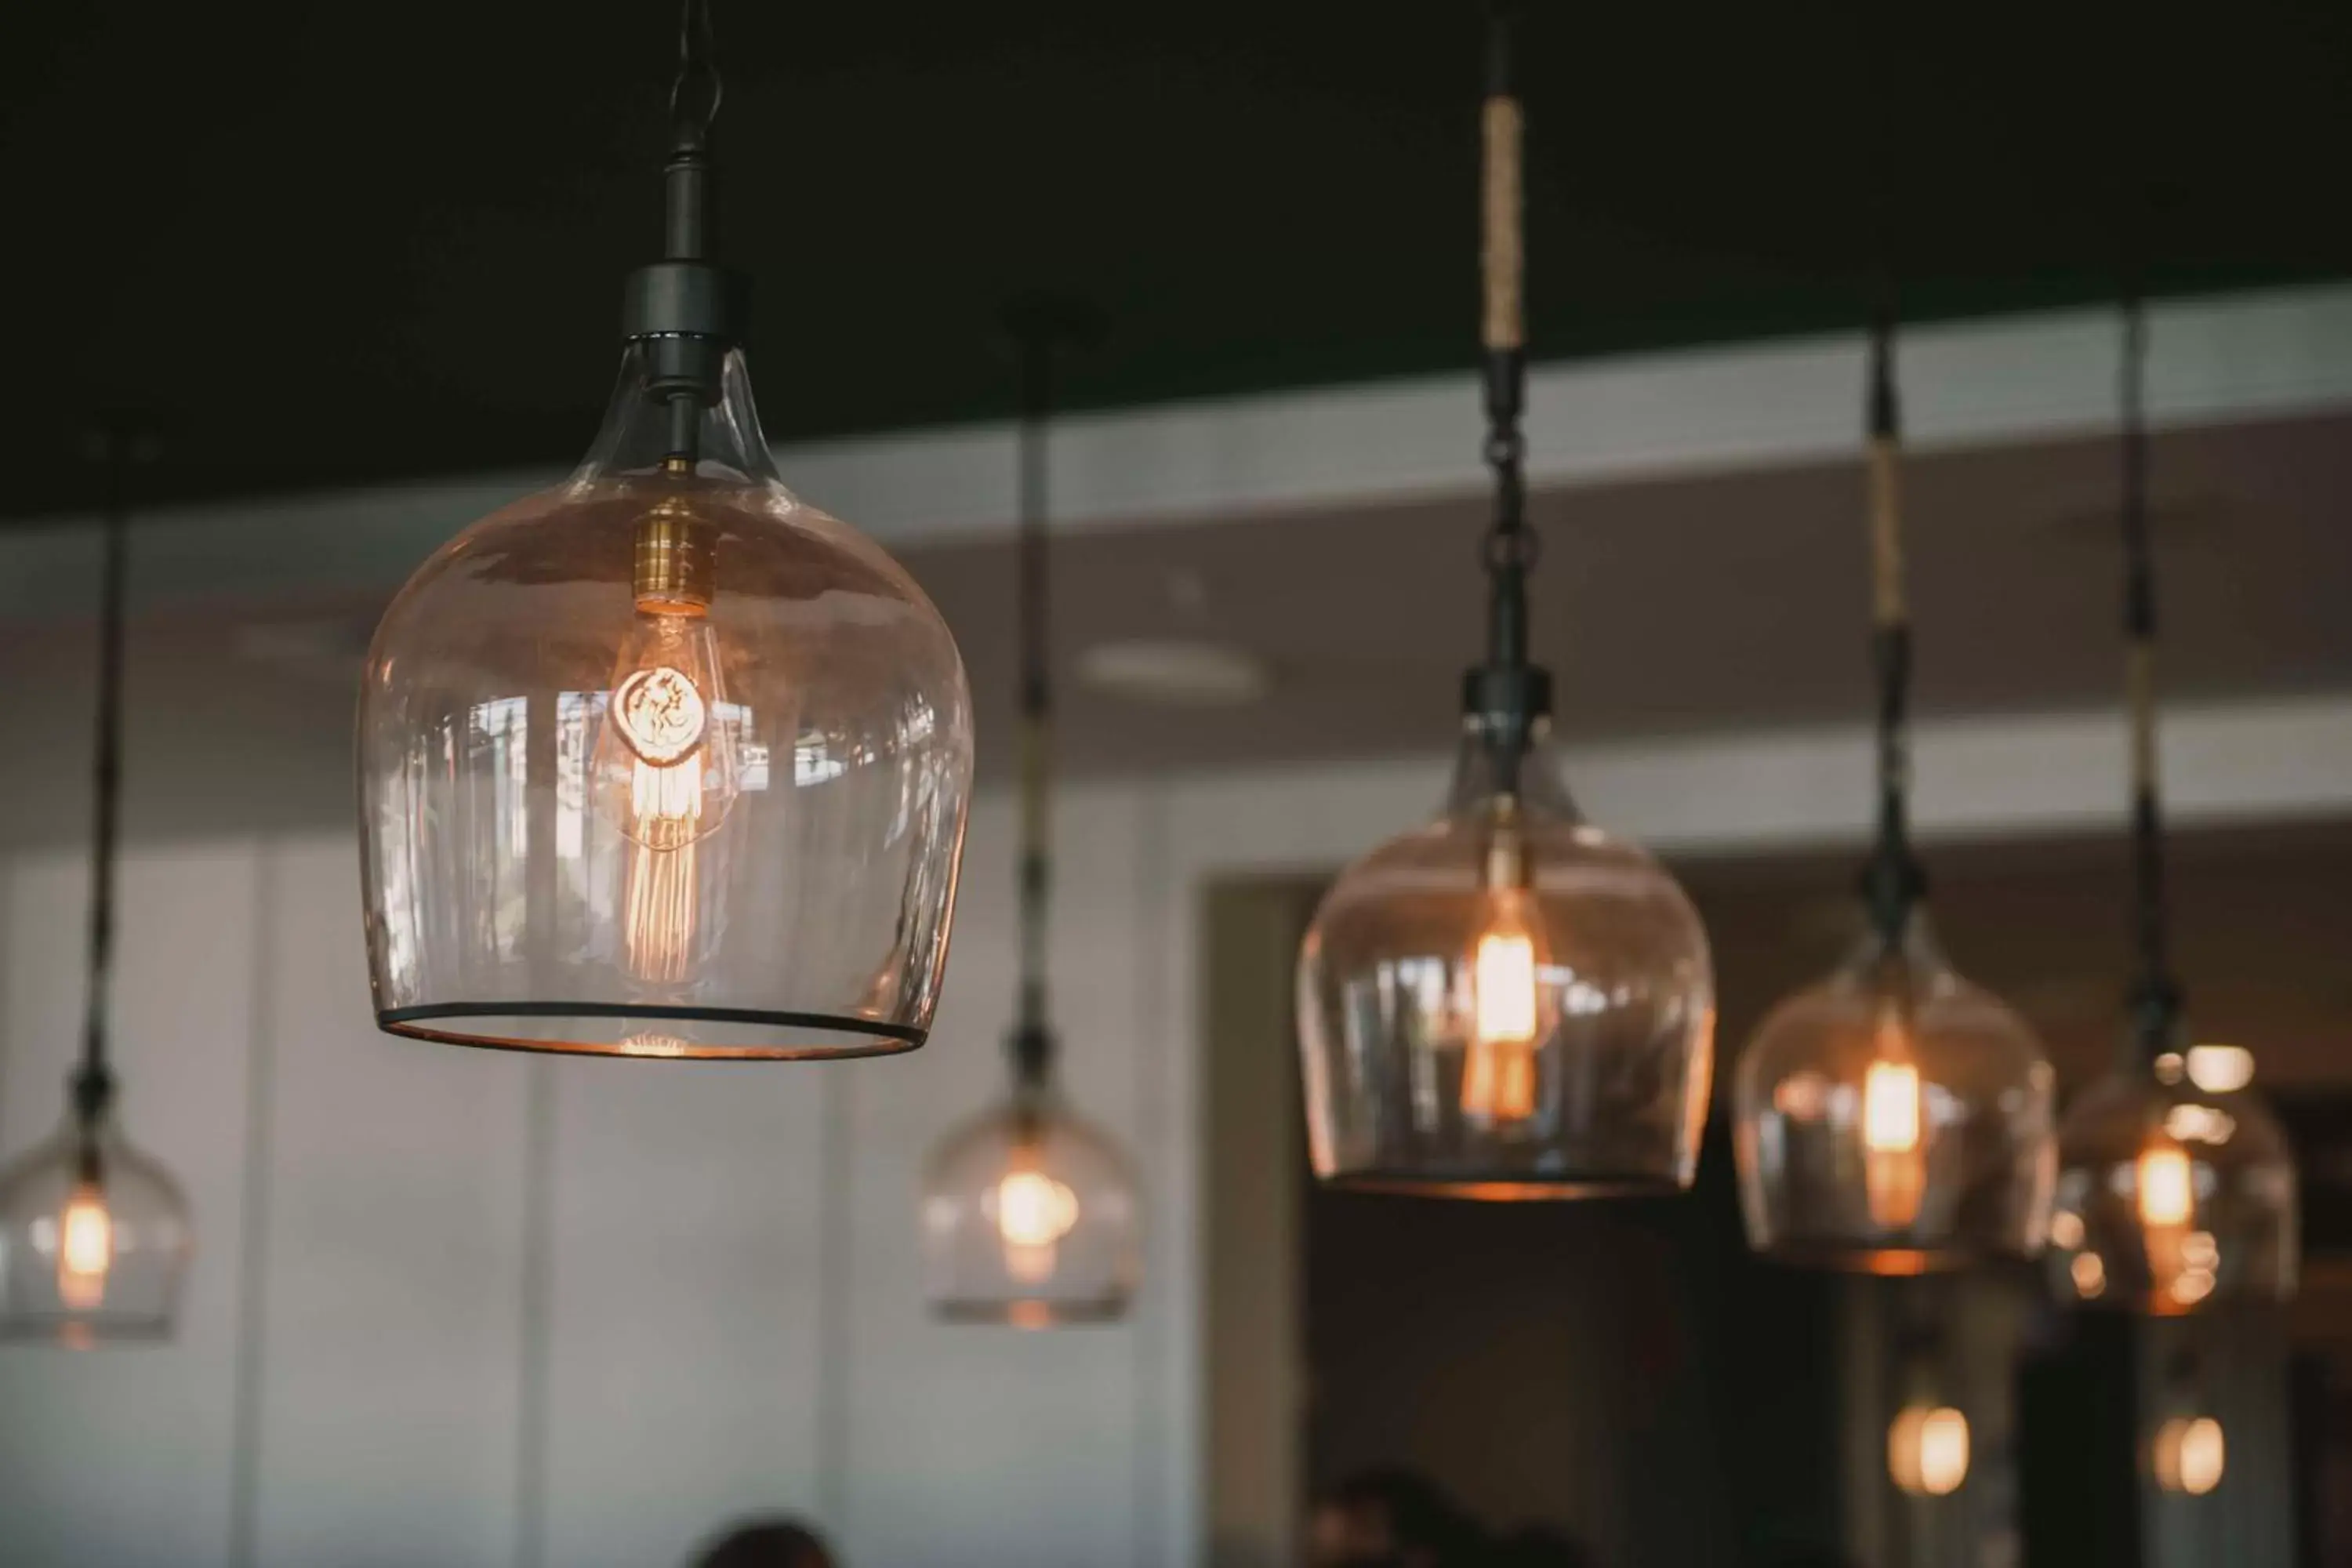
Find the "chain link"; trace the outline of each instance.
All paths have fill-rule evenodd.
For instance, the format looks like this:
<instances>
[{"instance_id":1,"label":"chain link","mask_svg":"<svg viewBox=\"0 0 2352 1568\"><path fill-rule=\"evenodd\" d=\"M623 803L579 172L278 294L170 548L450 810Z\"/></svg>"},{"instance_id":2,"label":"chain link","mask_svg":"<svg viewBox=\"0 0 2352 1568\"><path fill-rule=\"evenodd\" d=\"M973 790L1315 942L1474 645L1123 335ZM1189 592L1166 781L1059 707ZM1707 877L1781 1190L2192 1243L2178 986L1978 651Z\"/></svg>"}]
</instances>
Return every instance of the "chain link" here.
<instances>
[{"instance_id":1,"label":"chain link","mask_svg":"<svg viewBox=\"0 0 2352 1568\"><path fill-rule=\"evenodd\" d=\"M670 91L669 107L674 130L682 145L698 146L706 139L723 99L723 88L715 62L715 47L709 0L683 0L679 29L679 68Z\"/></svg>"}]
</instances>

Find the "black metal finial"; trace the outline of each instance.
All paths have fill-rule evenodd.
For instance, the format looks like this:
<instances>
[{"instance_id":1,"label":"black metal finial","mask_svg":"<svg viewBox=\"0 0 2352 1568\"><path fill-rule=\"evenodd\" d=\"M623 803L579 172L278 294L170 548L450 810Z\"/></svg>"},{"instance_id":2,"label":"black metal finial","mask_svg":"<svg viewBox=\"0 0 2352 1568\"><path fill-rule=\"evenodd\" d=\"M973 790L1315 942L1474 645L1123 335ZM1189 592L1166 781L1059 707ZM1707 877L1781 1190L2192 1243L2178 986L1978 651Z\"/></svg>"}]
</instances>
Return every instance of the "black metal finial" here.
<instances>
[{"instance_id":1,"label":"black metal finial","mask_svg":"<svg viewBox=\"0 0 2352 1568\"><path fill-rule=\"evenodd\" d=\"M689 472L698 457L700 413L719 401L725 353L741 341L750 321L748 280L712 263L717 201L710 153L711 126L724 96L716 63L709 0L682 0L678 67L669 95L671 140L664 172L663 259L632 272L624 295L623 336L644 342L647 362L646 397L667 405L670 414L669 467Z\"/></svg>"}]
</instances>

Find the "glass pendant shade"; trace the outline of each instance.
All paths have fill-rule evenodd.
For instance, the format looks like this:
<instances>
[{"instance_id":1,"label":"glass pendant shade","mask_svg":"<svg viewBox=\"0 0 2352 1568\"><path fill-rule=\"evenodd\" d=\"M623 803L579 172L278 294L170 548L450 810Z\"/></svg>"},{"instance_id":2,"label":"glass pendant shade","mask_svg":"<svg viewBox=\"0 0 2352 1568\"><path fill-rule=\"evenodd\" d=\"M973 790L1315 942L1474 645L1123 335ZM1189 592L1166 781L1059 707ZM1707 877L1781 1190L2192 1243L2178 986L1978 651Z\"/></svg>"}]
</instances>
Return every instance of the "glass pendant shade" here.
<instances>
[{"instance_id":1,"label":"glass pendant shade","mask_svg":"<svg viewBox=\"0 0 2352 1568\"><path fill-rule=\"evenodd\" d=\"M945 623L911 578L876 544L789 494L774 474L740 353L730 350L684 464L648 340L627 347L617 391L593 450L570 480L477 521L426 561L384 614L367 664L359 726L367 935L378 1020L387 1030L460 1044L647 1057L747 1058L849 1056L907 1050L925 1041L942 978L971 780L972 724L962 662Z\"/></svg>"},{"instance_id":2,"label":"glass pendant shade","mask_svg":"<svg viewBox=\"0 0 2352 1568\"><path fill-rule=\"evenodd\" d=\"M1747 1234L1756 1250L1799 1263L1901 1276L2003 1255L2033 1256L2045 1243L2054 1173L2053 1070L2037 1038L2008 1006L1957 973L1943 958L1923 910L1913 910L1898 944L1870 934L1835 973L1782 1002L1761 1025L1734 1072L1735 1149Z\"/></svg>"},{"instance_id":3,"label":"glass pendant shade","mask_svg":"<svg viewBox=\"0 0 2352 1568\"><path fill-rule=\"evenodd\" d=\"M48 1340L70 1348L166 1337L171 1331L194 1240L187 1205L176 1184L160 1164L131 1147L110 1113L89 1123L70 1112L61 1129L0 1173L0 1338Z\"/></svg>"},{"instance_id":4,"label":"glass pendant shade","mask_svg":"<svg viewBox=\"0 0 2352 1568\"><path fill-rule=\"evenodd\" d=\"M922 1227L929 1296L935 1313L949 1321L1007 1323L1023 1329L1108 1321L1125 1316L1140 1272L1140 1214L1135 1180L1107 1138L1071 1114L1051 1089L1017 1089L1010 1099L948 1134L930 1163L922 1201Z\"/></svg>"},{"instance_id":5,"label":"glass pendant shade","mask_svg":"<svg viewBox=\"0 0 2352 1568\"><path fill-rule=\"evenodd\" d=\"M2197 1087L2173 1054L2147 1068L2120 1068L2084 1089L2069 1107L2059 1133L2059 1171L2050 1258L2051 1279L2062 1300L2169 1317L2235 1301L2284 1300L2294 1293L2298 1250L2297 1197L2292 1153L2283 1129L2258 1095L2245 1089L2218 1093Z\"/></svg>"},{"instance_id":6,"label":"glass pendant shade","mask_svg":"<svg viewBox=\"0 0 2352 1568\"><path fill-rule=\"evenodd\" d=\"M1500 789L1486 721L1468 717L1450 800L1439 818L1374 850L1344 872L1318 906L1301 951L1297 1002L1310 1152L1317 1175L1339 1184L1473 1198L1543 1198L1685 1188L1693 1179L1709 1087L1714 1008L1708 947L1696 914L1674 879L1646 854L1584 822L1567 793L1541 720L1514 791Z\"/></svg>"}]
</instances>

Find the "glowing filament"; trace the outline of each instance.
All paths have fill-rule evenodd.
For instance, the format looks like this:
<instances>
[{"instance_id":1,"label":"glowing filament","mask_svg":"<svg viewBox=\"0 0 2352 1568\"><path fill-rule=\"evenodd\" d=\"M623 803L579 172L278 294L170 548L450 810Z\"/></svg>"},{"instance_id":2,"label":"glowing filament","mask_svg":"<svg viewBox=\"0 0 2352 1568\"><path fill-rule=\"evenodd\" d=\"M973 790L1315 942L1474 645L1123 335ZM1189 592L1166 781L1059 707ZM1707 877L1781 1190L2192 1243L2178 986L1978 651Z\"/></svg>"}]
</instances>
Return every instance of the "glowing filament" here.
<instances>
[{"instance_id":1,"label":"glowing filament","mask_svg":"<svg viewBox=\"0 0 2352 1568\"><path fill-rule=\"evenodd\" d=\"M697 847L690 842L672 850L655 850L640 845L632 847L627 878L624 932L627 968L638 979L675 984L689 977L698 918Z\"/></svg>"},{"instance_id":2,"label":"glowing filament","mask_svg":"<svg viewBox=\"0 0 2352 1568\"><path fill-rule=\"evenodd\" d=\"M1884 1229L1905 1229L1917 1219L1927 1183L1927 1160L1924 1147L1925 1118L1918 1068L1906 1062L1881 1059L1871 1062L1864 1078L1862 1124L1866 1202L1873 1223Z\"/></svg>"},{"instance_id":3,"label":"glowing filament","mask_svg":"<svg viewBox=\"0 0 2352 1568\"><path fill-rule=\"evenodd\" d=\"M2185 1151L2171 1145L2152 1145L2142 1152L2137 1163L2137 1200L2143 1225L2152 1227L2185 1226L2193 1209L2192 1167Z\"/></svg>"},{"instance_id":4,"label":"glowing filament","mask_svg":"<svg viewBox=\"0 0 2352 1568\"><path fill-rule=\"evenodd\" d=\"M628 971L640 979L663 983L683 982L690 973L697 922L698 889L695 848L704 811L704 764L699 750L709 713L702 694L688 676L666 665L631 673L615 689L611 710L615 726L631 752L627 837L633 841L625 896L625 937Z\"/></svg>"},{"instance_id":5,"label":"glowing filament","mask_svg":"<svg viewBox=\"0 0 2352 1568\"><path fill-rule=\"evenodd\" d=\"M1965 1479L1969 1466L1970 1446L1969 1425L1961 1411L1947 1406L1913 1405L1899 1413L1888 1431L1888 1464L1891 1478L1900 1489L1910 1495L1941 1497L1957 1490Z\"/></svg>"},{"instance_id":6,"label":"glowing filament","mask_svg":"<svg viewBox=\"0 0 2352 1568\"><path fill-rule=\"evenodd\" d=\"M101 1306L113 1254L113 1226L101 1192L90 1183L77 1185L61 1215L58 1281L61 1302L69 1309L82 1311Z\"/></svg>"},{"instance_id":7,"label":"glowing filament","mask_svg":"<svg viewBox=\"0 0 2352 1568\"><path fill-rule=\"evenodd\" d=\"M1017 1169L1010 1172L998 1183L995 1215L1008 1275L1024 1284L1039 1284L1050 1279L1056 1268L1058 1242L1075 1227L1079 1216L1079 1204L1074 1192L1066 1184L1033 1169Z\"/></svg>"},{"instance_id":8,"label":"glowing filament","mask_svg":"<svg viewBox=\"0 0 2352 1568\"><path fill-rule=\"evenodd\" d=\"M2193 1165L2185 1149L2168 1141L2149 1142L2135 1163L2136 1195L2155 1308L2159 1312L2185 1311L2210 1294L2217 1281L2218 1248L2210 1233L2189 1228L2195 1206Z\"/></svg>"},{"instance_id":9,"label":"glowing filament","mask_svg":"<svg viewBox=\"0 0 2352 1568\"><path fill-rule=\"evenodd\" d=\"M1472 963L1473 1007L1472 1036L1466 1058L1461 1101L1465 1116L1486 1122L1517 1122L1534 1116L1536 1105L1536 1045L1539 1032L1539 963L1535 938L1526 914L1527 893L1508 889L1496 897L1495 920L1478 938Z\"/></svg>"}]
</instances>

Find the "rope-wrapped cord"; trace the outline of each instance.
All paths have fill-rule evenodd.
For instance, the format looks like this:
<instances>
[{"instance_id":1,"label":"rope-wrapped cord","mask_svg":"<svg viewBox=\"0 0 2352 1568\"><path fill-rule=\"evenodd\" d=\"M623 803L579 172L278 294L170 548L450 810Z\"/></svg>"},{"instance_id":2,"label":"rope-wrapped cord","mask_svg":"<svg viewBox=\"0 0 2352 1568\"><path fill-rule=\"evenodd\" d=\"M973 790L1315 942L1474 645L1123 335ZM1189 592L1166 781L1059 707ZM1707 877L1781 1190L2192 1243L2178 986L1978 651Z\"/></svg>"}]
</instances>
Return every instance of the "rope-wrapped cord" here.
<instances>
[{"instance_id":1,"label":"rope-wrapped cord","mask_svg":"<svg viewBox=\"0 0 2352 1568\"><path fill-rule=\"evenodd\" d=\"M1522 153L1524 115L1517 97L1498 90L1486 100L1483 115L1484 152L1482 269L1484 301L1481 341L1490 353L1516 353L1525 346Z\"/></svg>"}]
</instances>

